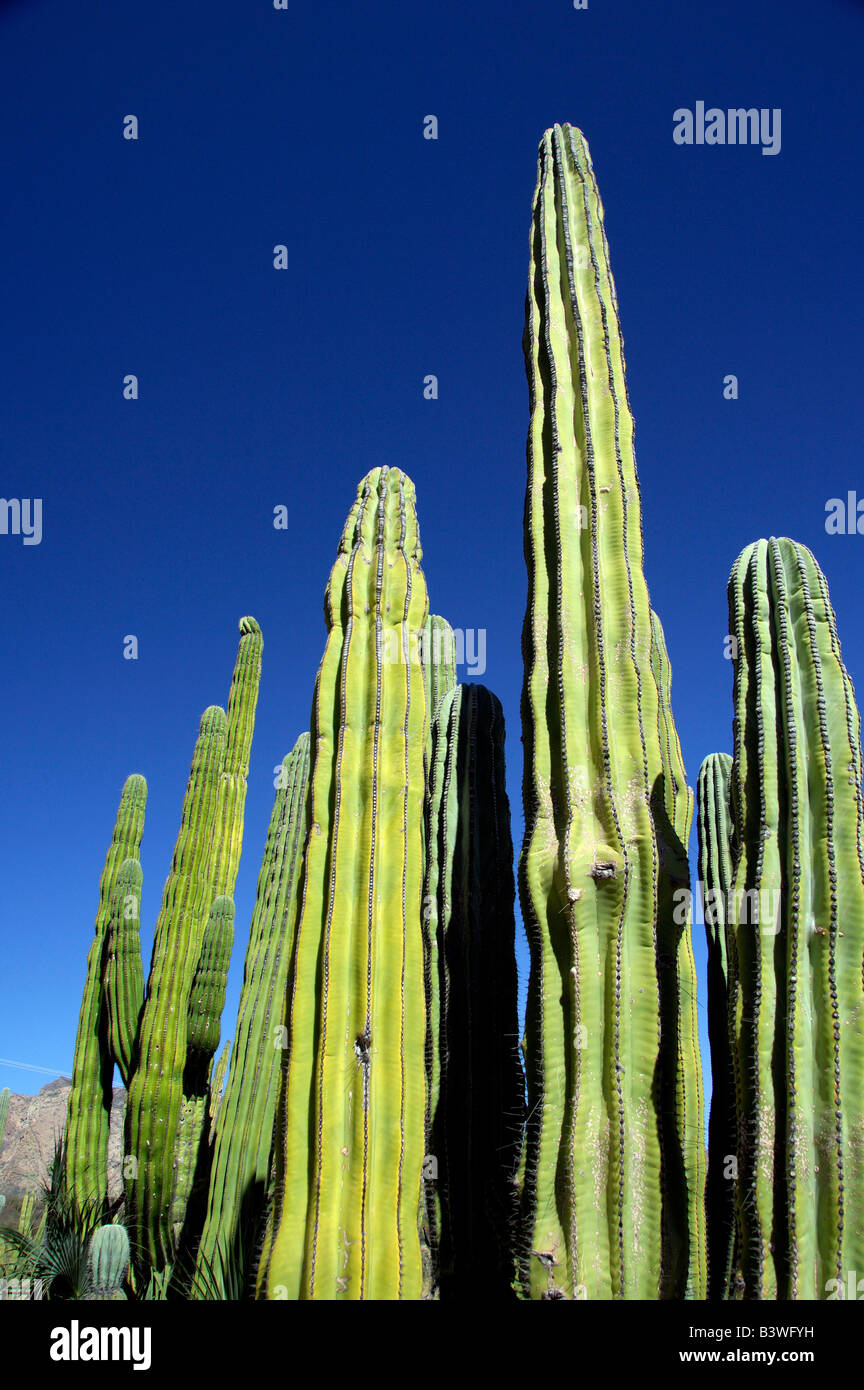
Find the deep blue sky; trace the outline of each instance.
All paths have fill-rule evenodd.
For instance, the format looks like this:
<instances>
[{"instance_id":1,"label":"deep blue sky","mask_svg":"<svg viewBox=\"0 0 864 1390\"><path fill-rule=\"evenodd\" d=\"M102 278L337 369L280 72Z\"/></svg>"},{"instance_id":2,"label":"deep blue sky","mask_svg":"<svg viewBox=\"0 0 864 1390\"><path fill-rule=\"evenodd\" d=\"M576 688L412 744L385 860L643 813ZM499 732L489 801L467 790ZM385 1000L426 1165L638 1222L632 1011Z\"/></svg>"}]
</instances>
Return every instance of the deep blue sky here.
<instances>
[{"instance_id":1,"label":"deep blue sky","mask_svg":"<svg viewBox=\"0 0 864 1390\"><path fill-rule=\"evenodd\" d=\"M514 841L521 842L520 637L527 585L521 538L528 401L520 345L537 143L547 125L567 119L587 134L601 191L625 342L643 500L646 574L674 664L673 705L691 785L707 752L731 747L731 668L723 658L728 570L741 547L761 535L788 534L812 547L828 576L852 680L864 688L864 537L825 535L825 500L864 487L860 445L862 346L860 102L864 7L846 0L711 3L593 0L580 12L568 0L376 5L212 1L205 5L23 0L0 5L3 366L0 495L44 499L42 544L0 535L2 953L0 1056L37 1067L69 1069L100 874L123 780L138 770L150 785L143 853L146 958L172 849L198 720L205 705L226 701L241 614L255 614L264 629L264 663L237 896L238 936L223 1030L232 1037L247 930L273 792L273 768L308 723L313 679L324 646L323 591L358 480L376 464L400 465L416 482L431 606L458 627L487 630L487 684L501 696L507 718ZM674 109L706 105L782 109L782 150L675 145ZM0 1086L34 1092L50 1075L0 1065ZM122 660L124 634L139 636L140 660ZM273 506L289 506L291 530L272 529ZM122 399L125 374L140 377L140 400ZM424 115L438 115L439 141L422 139ZM739 375L740 399L723 400L725 374ZM122 139L123 116L140 119L138 142ZM425 374L439 376L440 399L423 400ZM289 270L272 269L275 244L288 245ZM703 970L702 927L693 932Z\"/></svg>"}]
</instances>

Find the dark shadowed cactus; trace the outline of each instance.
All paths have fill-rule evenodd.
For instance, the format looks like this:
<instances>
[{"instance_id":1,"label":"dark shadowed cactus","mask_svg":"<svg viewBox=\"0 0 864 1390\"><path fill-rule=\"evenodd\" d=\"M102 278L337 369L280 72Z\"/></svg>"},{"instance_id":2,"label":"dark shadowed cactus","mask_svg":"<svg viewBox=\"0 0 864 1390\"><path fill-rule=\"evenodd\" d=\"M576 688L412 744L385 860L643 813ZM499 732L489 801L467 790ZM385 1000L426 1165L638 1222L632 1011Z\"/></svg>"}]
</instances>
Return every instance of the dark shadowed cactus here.
<instances>
[{"instance_id":1,"label":"dark shadowed cactus","mask_svg":"<svg viewBox=\"0 0 864 1390\"><path fill-rule=\"evenodd\" d=\"M107 1050L120 1072L124 1087L128 1088L134 1068L135 1050L141 1011L144 1000L144 980L140 941L142 870L138 860L130 858L123 863L118 873L113 895L107 936L105 974L103 983Z\"/></svg>"},{"instance_id":2,"label":"dark shadowed cactus","mask_svg":"<svg viewBox=\"0 0 864 1390\"><path fill-rule=\"evenodd\" d=\"M861 971L864 948L864 831L860 721L851 681L844 666L826 580L809 549L790 540L771 538L746 547L735 563L729 582L730 631L734 636L734 757L730 780L735 852L731 919L727 944L738 1132L737 1214L745 1299L818 1299L843 1297L864 1268L864 1000Z\"/></svg>"},{"instance_id":3,"label":"dark shadowed cactus","mask_svg":"<svg viewBox=\"0 0 864 1390\"><path fill-rule=\"evenodd\" d=\"M483 686L460 685L442 695L435 720L429 794L424 915L427 938L427 997L431 1008L427 1040L427 1120L428 1218L434 1270L442 1299L486 1300L512 1296L513 1248L518 1206L515 1186L524 1117L524 1086L519 1054L513 864L509 803L505 786L504 719L499 700Z\"/></svg>"},{"instance_id":4,"label":"dark shadowed cactus","mask_svg":"<svg viewBox=\"0 0 864 1390\"><path fill-rule=\"evenodd\" d=\"M710 754L701 765L697 786L698 818L698 874L702 893L707 946L708 1022L712 1077L712 1092L709 1131L709 1165L706 1192L706 1207L709 1271L709 1298L727 1299L734 1295L735 1247L735 1192L734 1166L737 1162L735 1103L735 1078L730 1044L729 985L727 950L727 912L732 902L733 864L732 830L729 797L732 758L726 753Z\"/></svg>"},{"instance_id":5,"label":"dark shadowed cactus","mask_svg":"<svg viewBox=\"0 0 864 1390\"><path fill-rule=\"evenodd\" d=\"M207 1274L223 1280L231 1262L245 1263L264 1207L273 1141L273 1131L283 1052L283 1030L286 984L293 936L300 868L307 827L307 798L310 758L310 735L304 732L283 762L267 836L250 929L231 1067L224 1095L213 1124L214 1145L206 1219L197 1257L202 1286L208 1287Z\"/></svg>"},{"instance_id":6,"label":"dark shadowed cactus","mask_svg":"<svg viewBox=\"0 0 864 1390\"><path fill-rule=\"evenodd\" d=\"M221 1020L234 937L234 902L230 897L218 896L212 904L189 997L187 1024L186 1090L188 1094L201 1094L207 1089L210 1067L221 1037Z\"/></svg>"},{"instance_id":7,"label":"dark shadowed cactus","mask_svg":"<svg viewBox=\"0 0 864 1390\"><path fill-rule=\"evenodd\" d=\"M288 982L287 1057L276 1134L276 1206L259 1274L259 1293L270 1299L419 1299L422 1279L418 1218L424 1145L424 1050L425 1014L421 912L426 696L416 642L428 614L413 485L399 469L383 467L366 475L347 521L324 603L329 635L316 683L312 726L311 823L305 852L300 906Z\"/></svg>"},{"instance_id":8,"label":"dark shadowed cactus","mask_svg":"<svg viewBox=\"0 0 864 1390\"><path fill-rule=\"evenodd\" d=\"M75 1048L72 1082L68 1102L64 1152L64 1186L68 1198L80 1207L107 1201L107 1150L112 1098L113 1061L106 1043L107 1024L103 992L106 943L117 877L126 859L138 859L144 824L147 787L144 778L136 774L129 777L124 784L111 842L100 881L99 900L94 937L88 954L84 991Z\"/></svg>"},{"instance_id":9,"label":"dark shadowed cactus","mask_svg":"<svg viewBox=\"0 0 864 1390\"><path fill-rule=\"evenodd\" d=\"M678 758L654 669L658 656L642 562L641 512L617 308L599 199L586 143L575 128L556 125L542 139L531 238L531 259L524 344L531 399L525 529L530 594L524 629L525 840L520 861L520 892L531 957L526 1026L528 1113L522 1187L523 1229L519 1282L526 1298L646 1299L705 1295L702 1099L690 1010L696 993L688 926L669 921L677 876L687 881L686 858L675 845L673 767Z\"/></svg>"}]
</instances>

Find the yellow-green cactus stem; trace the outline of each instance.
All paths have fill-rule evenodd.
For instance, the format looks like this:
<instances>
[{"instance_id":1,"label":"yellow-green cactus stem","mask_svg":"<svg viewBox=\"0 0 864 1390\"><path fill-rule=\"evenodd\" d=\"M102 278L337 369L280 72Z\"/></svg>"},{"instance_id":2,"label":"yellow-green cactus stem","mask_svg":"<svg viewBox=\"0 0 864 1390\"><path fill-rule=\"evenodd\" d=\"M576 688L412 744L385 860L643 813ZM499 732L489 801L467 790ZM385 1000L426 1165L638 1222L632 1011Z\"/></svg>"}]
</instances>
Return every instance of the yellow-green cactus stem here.
<instances>
[{"instance_id":1,"label":"yellow-green cactus stem","mask_svg":"<svg viewBox=\"0 0 864 1390\"><path fill-rule=\"evenodd\" d=\"M277 1215L259 1274L259 1292L268 1299L420 1299L422 1276L418 1218L424 1145L424 1062L425 1014L421 912L426 695L416 641L429 613L412 483L398 468L375 468L360 484L330 579L325 606L329 636L316 684L312 726L311 822L304 861L302 895L289 975L287 1016L288 1046L276 1138Z\"/></svg>"},{"instance_id":2,"label":"yellow-green cactus stem","mask_svg":"<svg viewBox=\"0 0 864 1390\"><path fill-rule=\"evenodd\" d=\"M199 1285L208 1287L213 1277L224 1280L232 1260L248 1278L249 1247L254 1245L265 1204L273 1144L273 1132L283 1053L286 984L294 932L301 862L308 823L307 797L310 761L310 734L303 732L282 765L266 841L251 924L236 1029L236 1041L228 1081L213 1123L213 1149L206 1220L198 1249Z\"/></svg>"},{"instance_id":3,"label":"yellow-green cactus stem","mask_svg":"<svg viewBox=\"0 0 864 1390\"><path fill-rule=\"evenodd\" d=\"M106 960L103 987L108 1052L120 1071L124 1087L128 1088L132 1076L140 1016L144 1000L144 980L140 941L140 926L142 879L141 864L135 859L127 859L118 872L112 901L106 945Z\"/></svg>"},{"instance_id":4,"label":"yellow-green cactus stem","mask_svg":"<svg viewBox=\"0 0 864 1390\"><path fill-rule=\"evenodd\" d=\"M705 1282L700 1173L704 1167L701 1085L680 982L689 969L689 926L663 921L674 900L663 879L674 874L677 850L665 864L654 819L666 807L669 747L652 660L654 631L642 562L641 510L620 330L601 207L586 142L579 131L565 124L547 131L541 143L531 238L531 258L524 343L531 403L525 525L530 594L523 633L525 668L523 703L525 837L519 870L520 898L532 956L526 1017L528 1116L522 1178L523 1229L518 1285L524 1297L626 1299L699 1296Z\"/></svg>"},{"instance_id":5,"label":"yellow-green cactus stem","mask_svg":"<svg viewBox=\"0 0 864 1390\"><path fill-rule=\"evenodd\" d=\"M727 913L730 906L733 877L733 842L729 798L732 757L726 753L709 754L701 765L697 786L698 816L698 873L703 895L704 920L707 942L708 1026L711 1059L712 1091L709 1130L709 1164L706 1192L709 1274L708 1298L725 1300L734 1296L733 1282L737 1265L735 1210L737 1147L735 1104L736 1087L729 1027L729 978L727 952Z\"/></svg>"},{"instance_id":6,"label":"yellow-green cactus stem","mask_svg":"<svg viewBox=\"0 0 864 1390\"><path fill-rule=\"evenodd\" d=\"M113 1061L106 1043L106 1022L103 991L106 943L117 876L124 862L138 857L143 832L147 790L146 779L136 774L129 777L123 787L112 838L101 877L94 937L87 958L86 977L74 1055L72 1082L68 1100L64 1153L64 1186L68 1198L81 1209L107 1200L107 1149L112 1099Z\"/></svg>"}]
</instances>

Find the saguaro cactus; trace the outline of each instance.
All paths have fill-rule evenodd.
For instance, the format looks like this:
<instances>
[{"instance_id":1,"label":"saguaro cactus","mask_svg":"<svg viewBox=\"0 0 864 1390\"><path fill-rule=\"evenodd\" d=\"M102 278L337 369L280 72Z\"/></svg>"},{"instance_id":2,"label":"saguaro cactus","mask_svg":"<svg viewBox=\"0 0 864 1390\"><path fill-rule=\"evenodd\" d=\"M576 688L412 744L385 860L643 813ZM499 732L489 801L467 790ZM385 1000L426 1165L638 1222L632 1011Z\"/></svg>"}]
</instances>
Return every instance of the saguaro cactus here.
<instances>
[{"instance_id":1,"label":"saguaro cactus","mask_svg":"<svg viewBox=\"0 0 864 1390\"><path fill-rule=\"evenodd\" d=\"M311 825L304 859L302 895L288 984L288 1048L276 1140L276 1204L258 1287L268 1299L419 1299L422 1279L418 1224L424 1139L424 1003L421 907L426 699L416 640L428 614L413 485L398 468L375 468L360 484L328 586L325 607L329 636L316 684L312 728Z\"/></svg>"},{"instance_id":2,"label":"saguaro cactus","mask_svg":"<svg viewBox=\"0 0 864 1390\"><path fill-rule=\"evenodd\" d=\"M702 891L708 955L708 1023L712 1077L712 1092L709 1131L709 1165L706 1192L706 1208L709 1268L709 1298L726 1299L732 1296L735 1258L735 1166L738 1162L735 1111L735 1081L729 1030L729 983L727 945L727 917L732 904L733 861L732 832L729 793L732 759L727 753L710 754L701 765L697 786L698 814L698 873Z\"/></svg>"},{"instance_id":3,"label":"saguaro cactus","mask_svg":"<svg viewBox=\"0 0 864 1390\"><path fill-rule=\"evenodd\" d=\"M727 939L732 1039L737 1087L738 1149L737 1213L745 1298L815 1299L844 1296L851 1271L864 1270L864 1072L864 989L864 823L860 721L851 682L842 662L835 618L824 577L810 550L784 537L748 545L734 565L729 584L730 630L735 637L734 740L731 793L736 851L733 886L734 912Z\"/></svg>"},{"instance_id":4,"label":"saguaro cactus","mask_svg":"<svg viewBox=\"0 0 864 1390\"><path fill-rule=\"evenodd\" d=\"M541 142L524 343L531 399L525 529L530 594L524 629L525 840L520 862L520 894L532 958L526 1021L528 1112L522 1195L524 1224L519 1284L526 1297L649 1298L703 1294L705 1278L701 1206L704 1160L699 1076L681 1004L696 995L688 928L663 919L674 907L663 880L683 873L684 856L660 849L654 820L661 814L668 839L668 753L661 745L663 695L652 669L652 621L643 570L640 504L620 331L600 204L586 142L575 128L557 125Z\"/></svg>"},{"instance_id":5,"label":"saguaro cactus","mask_svg":"<svg viewBox=\"0 0 864 1390\"><path fill-rule=\"evenodd\" d=\"M524 1117L524 1085L519 1054L513 864L509 804L505 787L504 720L499 700L483 686L461 685L444 693L435 719L429 797L424 916L427 934L427 996L430 1008L427 1055L429 1201L428 1218L441 1298L491 1299L512 1296L513 1247L517 1216L516 1177Z\"/></svg>"},{"instance_id":6,"label":"saguaro cactus","mask_svg":"<svg viewBox=\"0 0 864 1390\"><path fill-rule=\"evenodd\" d=\"M117 880L124 862L138 858L144 823L147 788L144 778L135 774L124 783L112 838L101 877L94 937L88 954L84 992L76 1041L65 1135L63 1180L67 1196L82 1209L92 1203L103 1204L107 1198L107 1151L112 1095L113 1061L106 1044L107 1025L103 992L106 944Z\"/></svg>"},{"instance_id":7,"label":"saguaro cactus","mask_svg":"<svg viewBox=\"0 0 864 1390\"><path fill-rule=\"evenodd\" d=\"M198 1251L199 1285L209 1286L213 1277L225 1283L229 1266L241 1267L241 1276L248 1274L248 1244L256 1234L255 1228L263 1210L273 1143L273 1131L282 1057L286 983L293 939L300 866L307 827L307 798L310 758L309 733L303 733L283 763L266 841L251 924L232 1060L226 1089L214 1121L214 1145L206 1219Z\"/></svg>"}]
</instances>

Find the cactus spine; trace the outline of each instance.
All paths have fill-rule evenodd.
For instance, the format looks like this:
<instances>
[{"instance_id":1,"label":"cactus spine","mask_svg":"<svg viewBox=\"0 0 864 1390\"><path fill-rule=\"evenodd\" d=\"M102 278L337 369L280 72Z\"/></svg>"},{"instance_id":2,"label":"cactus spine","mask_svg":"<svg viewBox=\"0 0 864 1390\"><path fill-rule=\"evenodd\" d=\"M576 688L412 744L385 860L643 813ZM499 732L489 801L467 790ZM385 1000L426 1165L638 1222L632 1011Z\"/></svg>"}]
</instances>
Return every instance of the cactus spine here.
<instances>
[{"instance_id":1,"label":"cactus spine","mask_svg":"<svg viewBox=\"0 0 864 1390\"><path fill-rule=\"evenodd\" d=\"M436 711L443 695L457 685L455 637L452 627L443 617L430 614L423 629L421 644L421 658L425 682L428 722L428 737L431 748L432 728Z\"/></svg>"},{"instance_id":2,"label":"cactus spine","mask_svg":"<svg viewBox=\"0 0 864 1390\"><path fill-rule=\"evenodd\" d=\"M864 1169L861 1146L864 1129L864 1005L861 962L864 951L864 822L860 722L851 682L844 666L826 581L809 549L790 540L770 538L746 547L734 565L729 584L730 631L736 636L734 746L731 788L735 846L732 919L727 944L739 1141L737 1206L745 1298L812 1299L843 1296L849 1271L864 1269Z\"/></svg>"},{"instance_id":3,"label":"cactus spine","mask_svg":"<svg viewBox=\"0 0 864 1390\"><path fill-rule=\"evenodd\" d=\"M270 1166L283 1045L282 1033L287 976L292 944L300 868L307 827L307 796L310 760L310 734L303 733L283 762L266 841L251 924L231 1067L225 1092L214 1121L214 1141L207 1214L198 1252L199 1273L223 1279L232 1260L240 1264L263 1208Z\"/></svg>"},{"instance_id":4,"label":"cactus spine","mask_svg":"<svg viewBox=\"0 0 864 1390\"><path fill-rule=\"evenodd\" d=\"M427 1046L428 1154L438 1167L427 1206L433 1251L437 1248L441 1299L509 1297L513 1275L512 1243L517 1213L515 1183L524 1114L524 1085L519 1055L512 840L505 774L503 713L498 699L483 686L459 685L442 696L435 721L429 799L424 915L427 934L427 996L431 1004Z\"/></svg>"},{"instance_id":5,"label":"cactus spine","mask_svg":"<svg viewBox=\"0 0 864 1390\"><path fill-rule=\"evenodd\" d=\"M102 1205L107 1199L107 1148L112 1096L113 1061L106 1045L107 1026L103 990L106 945L117 880L125 860L138 858L144 823L147 789L144 777L132 775L124 783L112 838L101 877L94 937L87 958L86 977L74 1055L72 1083L69 1095L65 1136L64 1184L68 1198L82 1208L94 1202Z\"/></svg>"},{"instance_id":6,"label":"cactus spine","mask_svg":"<svg viewBox=\"0 0 864 1390\"><path fill-rule=\"evenodd\" d=\"M288 985L288 1048L276 1143L277 1204L258 1287L268 1299L418 1299L423 1281L418 1227L424 1138L424 1066L425 1014L421 909L426 696L416 646L428 612L413 485L399 469L383 467L366 475L347 521L325 599L329 637L316 683L312 728L311 825L305 854L302 893Z\"/></svg>"},{"instance_id":7,"label":"cactus spine","mask_svg":"<svg viewBox=\"0 0 864 1390\"><path fill-rule=\"evenodd\" d=\"M700 1220L702 1147L698 1059L676 1021L690 941L668 963L658 960L660 945L673 931L660 917L667 896L651 803L664 772L659 691L652 669L652 622L643 571L640 503L617 309L599 200L586 142L575 128L557 125L542 138L532 234L525 344L531 403L525 531L530 593L524 629L525 840L520 862L520 893L532 957L526 1024L529 1107L523 1181L524 1225L519 1284L527 1297L651 1298L700 1294L705 1282ZM657 1069L660 1096L676 1095L674 1114L658 1115ZM670 1231L663 1209L693 1224Z\"/></svg>"},{"instance_id":8,"label":"cactus spine","mask_svg":"<svg viewBox=\"0 0 864 1390\"><path fill-rule=\"evenodd\" d=\"M727 919L733 879L732 836L729 799L732 759L727 753L709 754L700 769L697 787L698 813L698 874L704 897L704 915L708 956L708 1025L712 1072L712 1093L709 1129L709 1165L706 1192L710 1299L727 1299L732 1296L735 1255L735 1184L728 1171L729 1161L736 1157L735 1082L729 1031L729 987L727 945Z\"/></svg>"}]
</instances>

